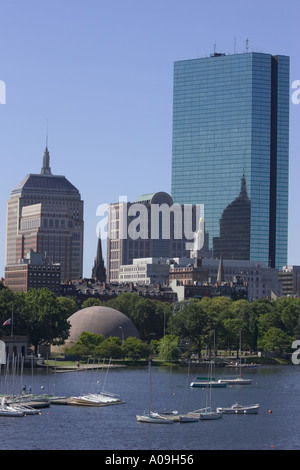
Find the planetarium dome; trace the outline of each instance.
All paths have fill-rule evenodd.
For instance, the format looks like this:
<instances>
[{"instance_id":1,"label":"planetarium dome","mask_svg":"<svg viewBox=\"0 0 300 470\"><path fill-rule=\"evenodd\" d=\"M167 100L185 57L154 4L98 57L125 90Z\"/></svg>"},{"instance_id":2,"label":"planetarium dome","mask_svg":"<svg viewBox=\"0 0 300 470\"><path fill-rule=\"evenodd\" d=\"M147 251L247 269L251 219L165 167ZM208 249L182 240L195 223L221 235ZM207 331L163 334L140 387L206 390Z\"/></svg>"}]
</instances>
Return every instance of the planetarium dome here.
<instances>
[{"instance_id":1,"label":"planetarium dome","mask_svg":"<svg viewBox=\"0 0 300 470\"><path fill-rule=\"evenodd\" d=\"M81 333L86 332L97 334L101 334L105 337L116 336L121 339L125 339L132 336L139 338L139 334L136 328L130 319L118 310L104 306L91 306L78 311L71 315L68 320L71 325L69 338L65 343L74 343L78 340Z\"/></svg>"}]
</instances>

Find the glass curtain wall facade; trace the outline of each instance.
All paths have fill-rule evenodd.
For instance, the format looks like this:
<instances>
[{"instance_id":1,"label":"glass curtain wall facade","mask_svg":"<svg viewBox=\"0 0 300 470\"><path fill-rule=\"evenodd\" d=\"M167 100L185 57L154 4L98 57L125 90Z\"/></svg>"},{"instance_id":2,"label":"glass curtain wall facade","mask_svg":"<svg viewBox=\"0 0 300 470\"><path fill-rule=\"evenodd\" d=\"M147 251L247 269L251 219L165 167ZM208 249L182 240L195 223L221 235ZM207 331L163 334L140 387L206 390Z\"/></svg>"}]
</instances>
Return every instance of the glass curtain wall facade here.
<instances>
[{"instance_id":1,"label":"glass curtain wall facade","mask_svg":"<svg viewBox=\"0 0 300 470\"><path fill-rule=\"evenodd\" d=\"M289 57L258 53L245 53L232 55L214 54L210 57L174 62L172 169L172 196L175 204L204 204L205 224L212 256L233 259L247 259L265 262L267 266L280 268L287 263L288 211L288 157L289 135ZM244 240L242 253L234 248L237 237ZM234 226L225 230L233 206L235 213L230 216L235 222ZM250 221L245 220L245 208L240 195L247 204ZM242 223L237 223L239 207ZM219 226L223 226L222 235Z\"/></svg>"}]
</instances>

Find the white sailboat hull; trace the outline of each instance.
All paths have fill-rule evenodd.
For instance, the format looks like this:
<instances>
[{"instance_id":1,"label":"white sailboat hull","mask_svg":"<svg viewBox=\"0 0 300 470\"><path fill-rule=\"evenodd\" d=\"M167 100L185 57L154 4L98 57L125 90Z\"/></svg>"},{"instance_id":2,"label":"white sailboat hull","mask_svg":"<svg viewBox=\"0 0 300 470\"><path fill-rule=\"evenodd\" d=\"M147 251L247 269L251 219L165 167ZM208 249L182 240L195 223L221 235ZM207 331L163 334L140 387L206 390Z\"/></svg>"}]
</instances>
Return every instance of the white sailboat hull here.
<instances>
[{"instance_id":1,"label":"white sailboat hull","mask_svg":"<svg viewBox=\"0 0 300 470\"><path fill-rule=\"evenodd\" d=\"M0 416L13 417L20 417L25 416L25 413L23 411L19 410L13 409L9 407L10 408L1 408L0 411Z\"/></svg>"},{"instance_id":2,"label":"white sailboat hull","mask_svg":"<svg viewBox=\"0 0 300 470\"><path fill-rule=\"evenodd\" d=\"M218 381L211 380L213 381L206 380L204 381L200 381L196 379L197 380L192 381L190 385L192 387L207 388L211 387L216 388L225 388L227 385L227 383Z\"/></svg>"},{"instance_id":3,"label":"white sailboat hull","mask_svg":"<svg viewBox=\"0 0 300 470\"><path fill-rule=\"evenodd\" d=\"M159 413L149 412L151 413L146 413L142 415L136 415L136 418L138 422L150 423L161 424L173 424L174 421L173 420L158 414Z\"/></svg>"},{"instance_id":4,"label":"white sailboat hull","mask_svg":"<svg viewBox=\"0 0 300 470\"><path fill-rule=\"evenodd\" d=\"M246 379L239 377L236 378L220 379L219 378L218 382L223 383L230 385L245 385L252 384L252 379Z\"/></svg>"},{"instance_id":5,"label":"white sailboat hull","mask_svg":"<svg viewBox=\"0 0 300 470\"><path fill-rule=\"evenodd\" d=\"M200 415L199 419L202 420L211 420L220 419L222 417L222 413L221 412L217 412L209 411L208 412L200 413Z\"/></svg>"},{"instance_id":6,"label":"white sailboat hull","mask_svg":"<svg viewBox=\"0 0 300 470\"><path fill-rule=\"evenodd\" d=\"M222 413L219 411L211 411L213 410L209 407L208 407L193 411L188 414L193 415L199 419L197 420L207 420L218 419L222 417Z\"/></svg>"},{"instance_id":7,"label":"white sailboat hull","mask_svg":"<svg viewBox=\"0 0 300 470\"><path fill-rule=\"evenodd\" d=\"M179 415L179 421L180 423L191 422L198 422L199 420L200 419L196 416L192 414L182 414L184 415Z\"/></svg>"}]
</instances>

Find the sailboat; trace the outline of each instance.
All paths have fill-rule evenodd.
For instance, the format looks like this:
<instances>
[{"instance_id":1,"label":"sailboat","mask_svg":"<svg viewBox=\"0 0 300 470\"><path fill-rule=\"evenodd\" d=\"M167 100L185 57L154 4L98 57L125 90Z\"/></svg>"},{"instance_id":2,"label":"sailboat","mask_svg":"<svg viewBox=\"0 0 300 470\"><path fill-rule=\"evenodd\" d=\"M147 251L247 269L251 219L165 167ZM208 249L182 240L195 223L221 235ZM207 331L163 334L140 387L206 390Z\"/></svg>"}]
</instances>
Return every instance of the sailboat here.
<instances>
[{"instance_id":1,"label":"sailboat","mask_svg":"<svg viewBox=\"0 0 300 470\"><path fill-rule=\"evenodd\" d=\"M171 362L170 371L170 404L169 409L165 409L160 413L161 415L170 419L173 419L173 421L179 421L179 415L178 411L173 409L173 395L174 397L173 388L172 376L173 378L172 369L173 366Z\"/></svg>"},{"instance_id":2,"label":"sailboat","mask_svg":"<svg viewBox=\"0 0 300 470\"><path fill-rule=\"evenodd\" d=\"M82 393L78 396L72 396L71 399L70 404L75 405L82 405L99 406L124 403L120 399L118 395L110 392L105 392L104 389L107 377L111 362L111 358L108 364L104 383L103 388L101 392L89 392L84 394ZM85 374L88 368L88 363L87 362L87 366ZM103 362L103 366L104 368L105 358Z\"/></svg>"},{"instance_id":3,"label":"sailboat","mask_svg":"<svg viewBox=\"0 0 300 470\"><path fill-rule=\"evenodd\" d=\"M195 377L193 381L192 381L190 385L191 387L208 388L223 388L227 387L227 383L226 382L222 382L214 377L213 378L212 373L211 373L210 373L208 377ZM214 360L210 362L211 368L211 372L212 372L212 367L214 370L215 366L215 330L213 330L214 338Z\"/></svg>"},{"instance_id":4,"label":"sailboat","mask_svg":"<svg viewBox=\"0 0 300 470\"><path fill-rule=\"evenodd\" d=\"M186 387L185 402L185 408L186 412L184 414L180 414L179 418L179 422L181 423L194 422L199 421L199 417L192 413L188 412L188 395L189 391L188 386ZM189 380L190 368L190 361L188 365L187 381L187 386L188 384Z\"/></svg>"},{"instance_id":5,"label":"sailboat","mask_svg":"<svg viewBox=\"0 0 300 470\"><path fill-rule=\"evenodd\" d=\"M175 422L183 423L199 421L198 417L194 415L189 413L187 410L187 406L188 388L186 390L186 402L185 409L186 409L185 413L179 413L178 411L164 412L163 415L164 417L168 417L168 419L172 419ZM187 376L187 383L189 380L190 362L189 364ZM172 407L171 405L171 409L172 411Z\"/></svg>"},{"instance_id":6,"label":"sailboat","mask_svg":"<svg viewBox=\"0 0 300 470\"><path fill-rule=\"evenodd\" d=\"M206 399L207 403L206 404L207 406L201 409L192 411L190 414L195 416L200 420L209 420L218 419L222 417L222 414L219 410L213 411L212 406L212 385L210 385L208 390L206 390ZM209 368L209 377L211 377L212 373L212 363L210 363ZM210 382L211 384L211 379Z\"/></svg>"},{"instance_id":7,"label":"sailboat","mask_svg":"<svg viewBox=\"0 0 300 470\"><path fill-rule=\"evenodd\" d=\"M25 416L25 414L23 410L19 410L11 406L6 403L6 397L2 397L0 408L0 416L15 417L21 417Z\"/></svg>"},{"instance_id":8,"label":"sailboat","mask_svg":"<svg viewBox=\"0 0 300 470\"><path fill-rule=\"evenodd\" d=\"M203 388L212 388L210 387L217 388L223 388L227 387L228 383L225 381L217 380L216 378L200 377L195 377L193 381L191 382L190 386L196 388L194 387Z\"/></svg>"},{"instance_id":9,"label":"sailboat","mask_svg":"<svg viewBox=\"0 0 300 470\"><path fill-rule=\"evenodd\" d=\"M219 379L218 382L227 384L232 385L238 384L239 385L245 385L252 384L252 379L248 379L242 378L241 369L242 366L241 361L241 329L240 331L240 340L239 357L240 355L239 366L240 372L239 376L232 378L227 378Z\"/></svg>"},{"instance_id":10,"label":"sailboat","mask_svg":"<svg viewBox=\"0 0 300 470\"><path fill-rule=\"evenodd\" d=\"M136 415L136 418L138 422L150 423L165 424L173 424L173 419L166 417L161 414L152 411L152 393L151 372L151 358L149 358L149 365L148 369L149 377L149 407L148 412L144 412L144 414L140 415Z\"/></svg>"}]
</instances>

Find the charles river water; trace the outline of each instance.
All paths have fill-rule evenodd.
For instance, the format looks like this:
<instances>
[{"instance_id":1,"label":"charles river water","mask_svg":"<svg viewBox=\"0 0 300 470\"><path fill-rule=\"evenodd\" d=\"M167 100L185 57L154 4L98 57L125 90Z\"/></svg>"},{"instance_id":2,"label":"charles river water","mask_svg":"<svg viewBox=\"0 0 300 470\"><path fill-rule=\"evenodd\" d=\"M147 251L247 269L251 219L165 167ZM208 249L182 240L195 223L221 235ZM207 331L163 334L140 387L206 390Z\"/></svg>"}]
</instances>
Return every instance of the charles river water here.
<instances>
[{"instance_id":1,"label":"charles river water","mask_svg":"<svg viewBox=\"0 0 300 470\"><path fill-rule=\"evenodd\" d=\"M105 391L119 394L124 403L119 405L99 407L60 405L52 405L41 410L41 415L28 416L19 418L0 417L0 450L78 450L127 451L156 450L167 451L232 450L300 450L299 424L300 420L300 365L287 365L285 366L262 366L243 370L243 377L253 379L252 385L233 385L223 389L212 389L212 406L230 406L236 402L243 405L260 404L259 414L255 415L224 415L220 420L185 423L163 424L137 423L136 415L148 410L149 398L149 375L147 367L132 368L127 367L110 370L108 374L100 370L75 372L50 372L46 369L27 370L22 377L23 386L30 387L34 393L52 393L69 396L102 389L105 383ZM171 408L184 412L200 408L205 405L205 391L189 385L194 376L208 372L194 367L190 368L173 366L171 374L169 367L153 366L151 370L152 410L157 411ZM234 369L220 368L215 370L215 375L219 378L239 373ZM0 386L5 378L1 375Z\"/></svg>"}]
</instances>

